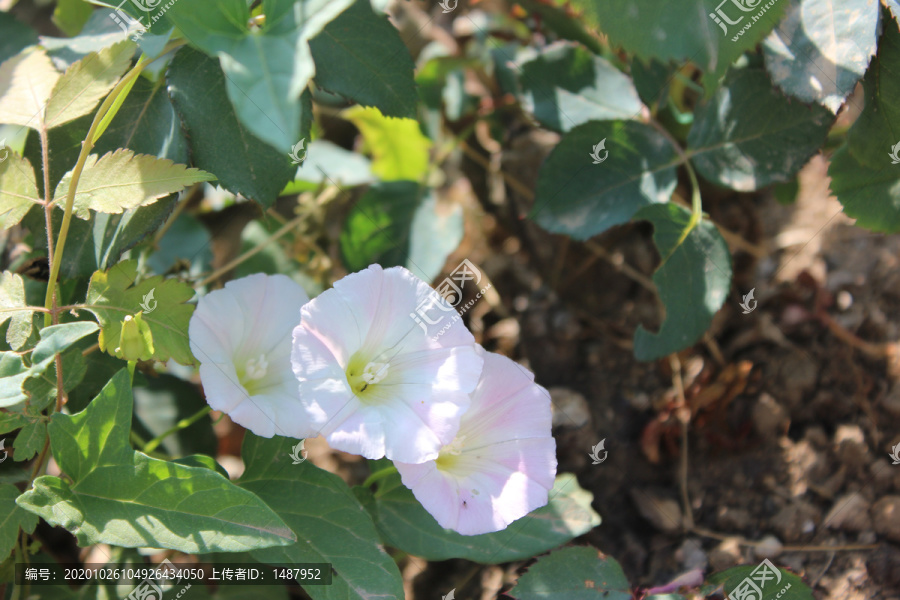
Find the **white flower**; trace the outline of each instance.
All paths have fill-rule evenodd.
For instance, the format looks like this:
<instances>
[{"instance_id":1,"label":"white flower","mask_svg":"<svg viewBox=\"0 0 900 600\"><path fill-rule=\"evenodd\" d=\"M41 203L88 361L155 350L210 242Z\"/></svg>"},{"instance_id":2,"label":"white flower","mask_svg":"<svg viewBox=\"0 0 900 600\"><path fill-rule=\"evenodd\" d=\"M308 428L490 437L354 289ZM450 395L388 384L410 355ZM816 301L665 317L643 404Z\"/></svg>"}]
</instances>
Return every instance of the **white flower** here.
<instances>
[{"instance_id":1,"label":"white flower","mask_svg":"<svg viewBox=\"0 0 900 600\"><path fill-rule=\"evenodd\" d=\"M498 531L548 502L548 493L553 485L556 471L555 442L551 435L551 403L548 391L533 382L533 374L506 357L481 350L485 360L482 377L471 397L471 407L463 416L457 437L442 449L438 459L421 464L395 463L403 482L441 526L466 535L474 535Z\"/></svg>"},{"instance_id":2,"label":"white flower","mask_svg":"<svg viewBox=\"0 0 900 600\"><path fill-rule=\"evenodd\" d=\"M436 294L428 285L400 266L386 270L374 265L339 281L303 308L301 324L294 330L292 360L294 371L300 382L300 398L306 414L300 416L306 426L294 436L307 438L322 433L333 448L373 459L384 457L415 463L437 458L439 449L456 435L461 414L469 407L469 396L480 376L483 361L476 351L474 339L460 320L435 340L423 332L410 316L420 304Z\"/></svg>"},{"instance_id":3,"label":"white flower","mask_svg":"<svg viewBox=\"0 0 900 600\"><path fill-rule=\"evenodd\" d=\"M291 332L300 320L300 309L309 299L302 287L284 275L256 274L226 283L222 289L213 291L200 299L190 322L189 333L191 350L200 363L200 374L207 400L212 408L227 413L233 421L263 437L271 437L275 434L292 436L300 407L297 384L290 365Z\"/></svg>"}]
</instances>

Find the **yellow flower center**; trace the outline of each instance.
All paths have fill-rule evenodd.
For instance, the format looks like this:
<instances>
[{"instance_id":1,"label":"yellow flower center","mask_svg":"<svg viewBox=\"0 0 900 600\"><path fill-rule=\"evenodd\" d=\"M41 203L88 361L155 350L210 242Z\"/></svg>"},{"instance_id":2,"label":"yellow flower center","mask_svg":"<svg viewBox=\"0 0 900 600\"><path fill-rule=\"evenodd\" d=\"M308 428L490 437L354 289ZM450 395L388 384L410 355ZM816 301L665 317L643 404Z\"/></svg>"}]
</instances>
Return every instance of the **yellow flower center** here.
<instances>
[{"instance_id":1,"label":"yellow flower center","mask_svg":"<svg viewBox=\"0 0 900 600\"><path fill-rule=\"evenodd\" d=\"M388 376L390 364L382 358L378 357L372 360L357 356L353 356L349 362L346 373L348 383L355 394L361 399L371 392L372 386L381 382Z\"/></svg>"},{"instance_id":2,"label":"yellow flower center","mask_svg":"<svg viewBox=\"0 0 900 600\"><path fill-rule=\"evenodd\" d=\"M459 460L458 458L462 453L464 449L465 435L458 435L453 441L442 448L436 461L436 466L440 469L446 469L452 467Z\"/></svg>"}]
</instances>

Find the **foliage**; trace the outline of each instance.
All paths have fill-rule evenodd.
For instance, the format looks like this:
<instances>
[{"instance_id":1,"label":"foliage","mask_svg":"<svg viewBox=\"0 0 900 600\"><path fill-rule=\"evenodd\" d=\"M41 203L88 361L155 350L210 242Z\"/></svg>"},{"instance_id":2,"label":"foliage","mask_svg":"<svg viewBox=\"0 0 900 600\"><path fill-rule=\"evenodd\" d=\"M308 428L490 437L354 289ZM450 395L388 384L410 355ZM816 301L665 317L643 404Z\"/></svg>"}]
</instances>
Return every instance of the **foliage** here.
<instances>
[{"instance_id":1,"label":"foliage","mask_svg":"<svg viewBox=\"0 0 900 600\"><path fill-rule=\"evenodd\" d=\"M900 232L900 5L894 0L741 0L532 0L428 6L428 26L439 32L426 44L419 35L424 26L387 2L363 0L55 1L51 23L27 24L28 10L0 11L0 225L3 231L0 297L0 434L12 440L0 487L0 561L50 560L28 543L39 521L68 530L80 546L116 546L114 561L136 560L135 548L153 548L266 563L329 562L335 567L333 586L303 586L313 599L396 598L405 592L399 564L407 554L430 560L464 559L489 565L535 558L508 594L516 598L631 598L632 588L614 559L571 542L601 524L591 497L570 474L559 474L548 503L501 531L468 537L440 527L396 474L370 460L371 479L355 487L316 465L289 461L301 440L245 434L242 474L233 481L216 459L221 449L188 335L196 300L233 275L283 272L314 296L345 272L401 265L431 283L478 245L467 225L484 216L533 233L540 244L560 235L575 246L599 236L640 236L658 259L641 280L659 296L659 319L634 327L634 355L645 362L661 359L698 343L732 292L733 235L711 217L724 194L796 196L799 171L819 152L830 161L831 190L858 225L879 232ZM741 566L707 578L702 593L733 590L755 567ZM782 569L788 600L812 597L800 578ZM234 365L213 363L227 381L246 379L252 365ZM553 142L544 154L521 144L538 130ZM220 324L242 334L244 324L228 312ZM509 158L532 156L523 172L511 172ZM692 590L674 590L648 598L688 598ZM40 587L28 597L55 597ZM46 475L51 456L60 472ZM80 594L113 593L98 586ZM60 35L37 36L55 25Z\"/></svg>"}]
</instances>

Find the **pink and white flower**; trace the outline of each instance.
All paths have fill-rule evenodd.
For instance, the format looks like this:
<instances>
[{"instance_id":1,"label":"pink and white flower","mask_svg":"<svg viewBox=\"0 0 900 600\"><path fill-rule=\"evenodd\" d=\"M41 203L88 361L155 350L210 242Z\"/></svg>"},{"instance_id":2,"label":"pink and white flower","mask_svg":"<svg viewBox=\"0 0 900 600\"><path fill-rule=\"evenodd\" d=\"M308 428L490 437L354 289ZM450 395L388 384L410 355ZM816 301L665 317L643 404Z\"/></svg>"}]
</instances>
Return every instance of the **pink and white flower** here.
<instances>
[{"instance_id":1,"label":"pink and white flower","mask_svg":"<svg viewBox=\"0 0 900 600\"><path fill-rule=\"evenodd\" d=\"M462 414L469 407L469 395L479 380L484 360L477 354L474 338L460 320L435 340L425 334L410 316L425 300L435 297L434 290L403 267L383 268L375 264L342 279L303 308L301 324L294 330L291 360L300 387L302 431L295 432L296 437L324 436L333 448L373 459L385 457L414 464L436 458L441 447L453 440Z\"/></svg>"},{"instance_id":2,"label":"pink and white flower","mask_svg":"<svg viewBox=\"0 0 900 600\"><path fill-rule=\"evenodd\" d=\"M556 471L555 442L551 435L551 403L549 393L534 382L533 374L506 357L478 348L485 361L481 379L471 396L471 407L462 417L458 434L451 443L443 447L437 459L421 464L395 463L403 482L441 526L466 535L474 535L498 531L548 502L548 492L553 487Z\"/></svg>"},{"instance_id":3,"label":"pink and white flower","mask_svg":"<svg viewBox=\"0 0 900 600\"><path fill-rule=\"evenodd\" d=\"M256 274L226 283L224 288L211 292L200 299L189 325L190 348L200 363L200 375L207 401L213 409L227 413L233 421L263 437L277 435L294 436L298 431L296 414L301 411L297 383L290 364L291 332L300 320L300 308L310 300L302 287L284 275Z\"/></svg>"}]
</instances>

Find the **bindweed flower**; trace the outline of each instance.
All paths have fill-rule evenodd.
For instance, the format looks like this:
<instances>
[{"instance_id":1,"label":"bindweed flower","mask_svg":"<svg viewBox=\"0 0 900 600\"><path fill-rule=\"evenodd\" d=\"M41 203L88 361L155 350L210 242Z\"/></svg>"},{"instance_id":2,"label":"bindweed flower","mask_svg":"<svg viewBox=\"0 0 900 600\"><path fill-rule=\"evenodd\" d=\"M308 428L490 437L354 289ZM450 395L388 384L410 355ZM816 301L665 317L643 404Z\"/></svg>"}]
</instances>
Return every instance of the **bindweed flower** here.
<instances>
[{"instance_id":1,"label":"bindweed flower","mask_svg":"<svg viewBox=\"0 0 900 600\"><path fill-rule=\"evenodd\" d=\"M373 265L342 279L303 308L301 324L294 330L292 362L298 380L306 427L294 434L296 438L323 435L333 448L375 459L383 457L415 463L437 458L439 449L454 438L461 415L469 406L469 393L476 387L484 361L476 352L474 338L460 321L434 341L409 317L416 307L436 294L431 287L400 266L386 269Z\"/></svg>"},{"instance_id":2,"label":"bindweed flower","mask_svg":"<svg viewBox=\"0 0 900 600\"><path fill-rule=\"evenodd\" d=\"M555 442L551 435L551 405L548 391L534 383L533 375L506 357L480 350L485 359L482 377L471 397L471 408L463 415L457 437L442 449L437 459L421 464L395 463L403 482L441 526L466 535L474 535L498 531L548 502L548 492L553 487L556 471Z\"/></svg>"},{"instance_id":3,"label":"bindweed flower","mask_svg":"<svg viewBox=\"0 0 900 600\"><path fill-rule=\"evenodd\" d=\"M200 375L209 405L214 409L227 413L232 420L260 436L271 437L275 434L290 436L296 431L297 414L300 410L297 383L290 365L291 332L300 320L300 309L309 299L303 288L286 276L256 274L228 282L223 289L215 290L200 299L189 325L190 349L200 362Z\"/></svg>"}]
</instances>

